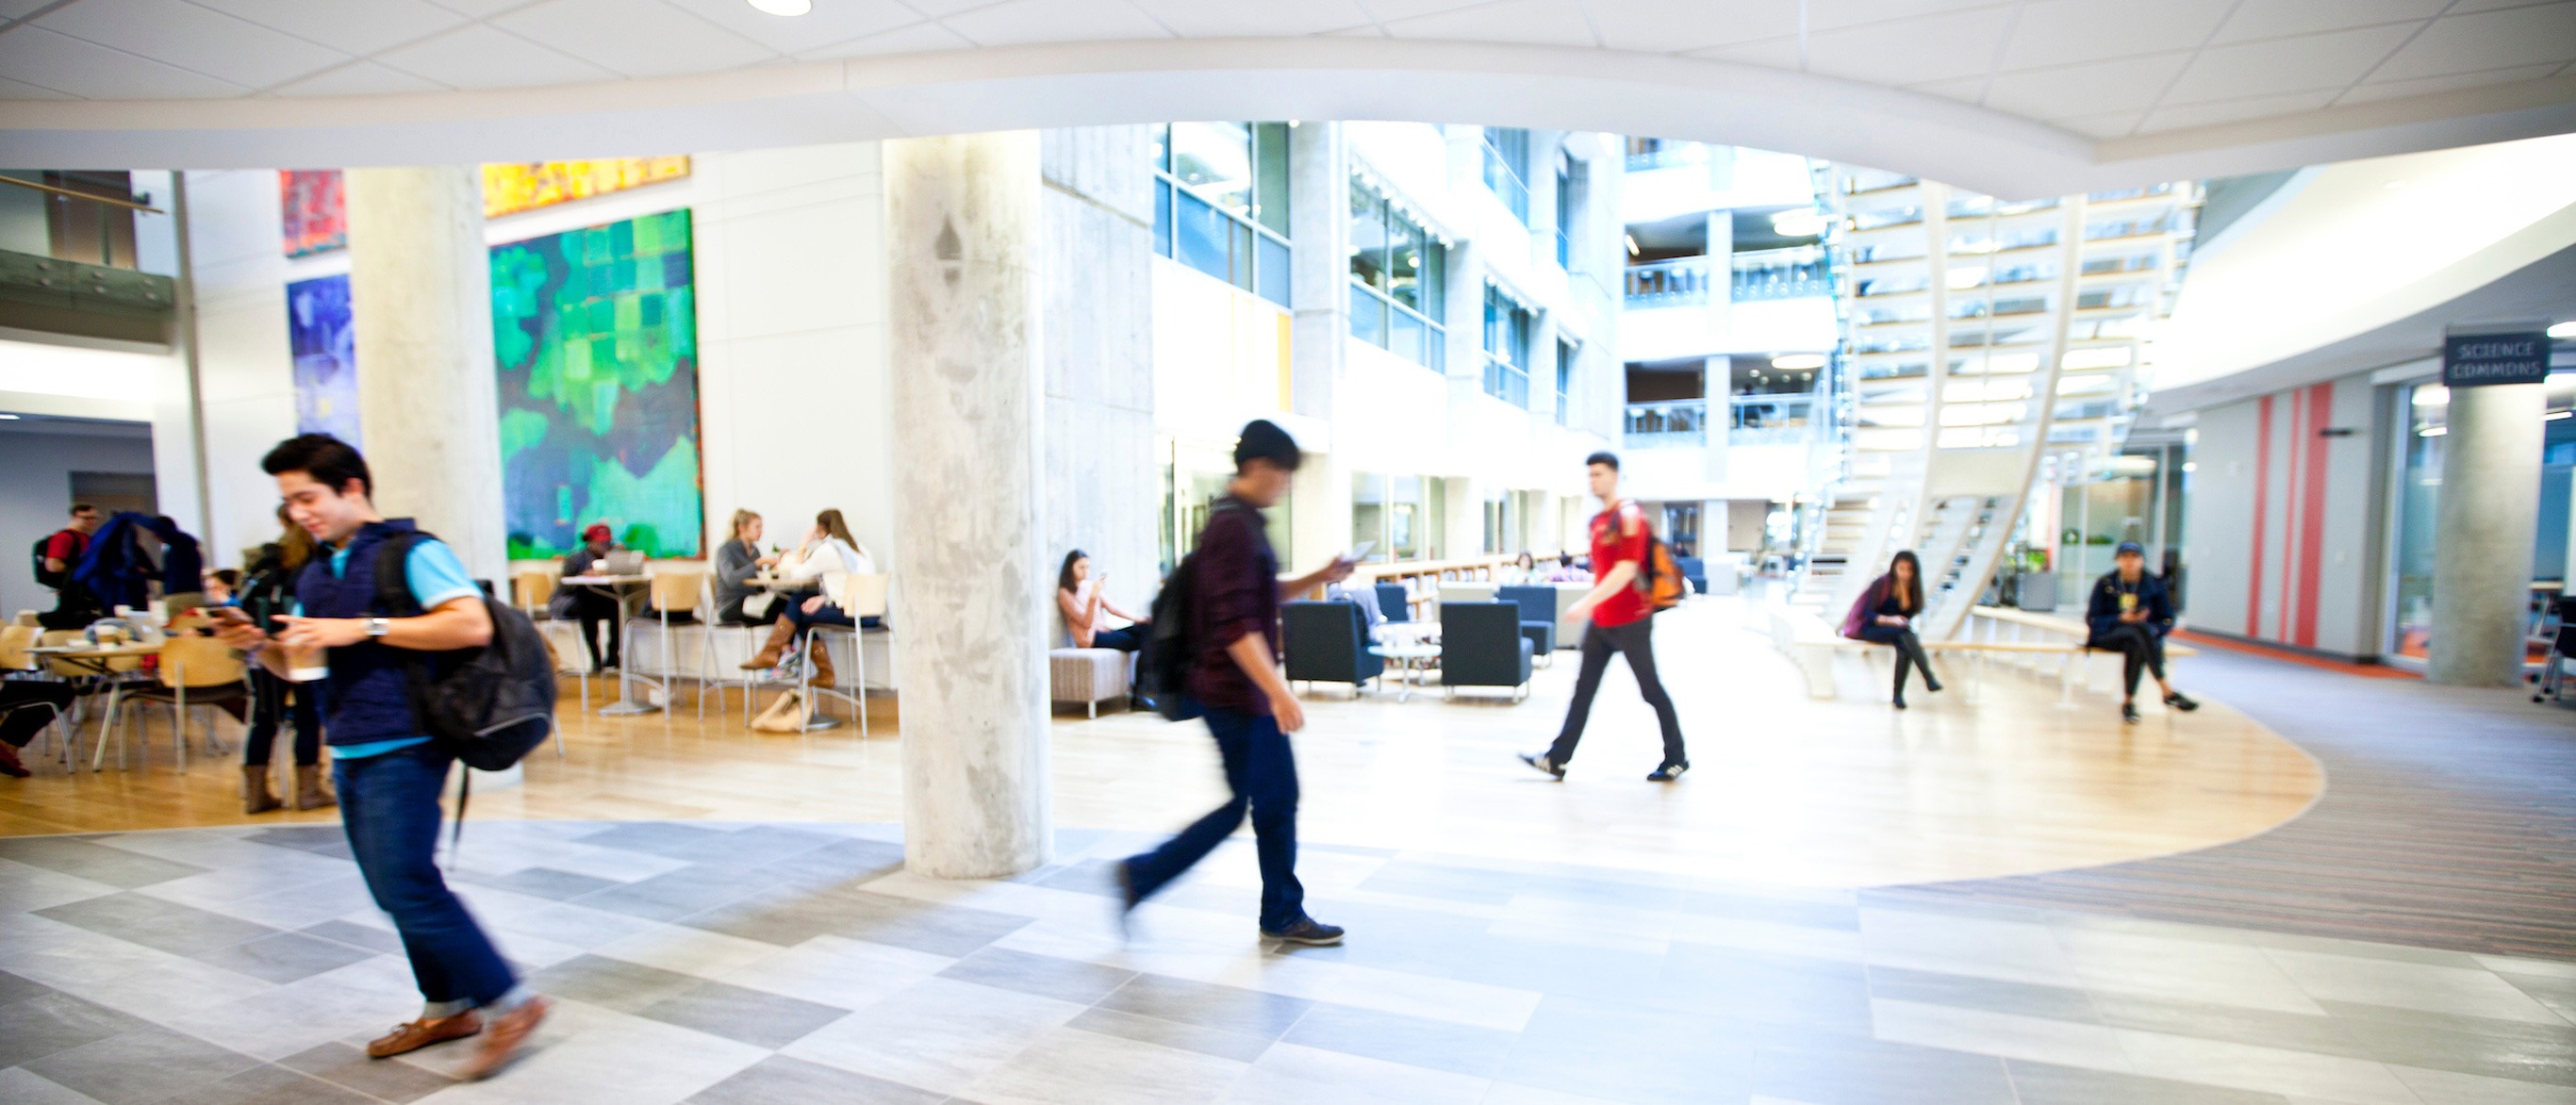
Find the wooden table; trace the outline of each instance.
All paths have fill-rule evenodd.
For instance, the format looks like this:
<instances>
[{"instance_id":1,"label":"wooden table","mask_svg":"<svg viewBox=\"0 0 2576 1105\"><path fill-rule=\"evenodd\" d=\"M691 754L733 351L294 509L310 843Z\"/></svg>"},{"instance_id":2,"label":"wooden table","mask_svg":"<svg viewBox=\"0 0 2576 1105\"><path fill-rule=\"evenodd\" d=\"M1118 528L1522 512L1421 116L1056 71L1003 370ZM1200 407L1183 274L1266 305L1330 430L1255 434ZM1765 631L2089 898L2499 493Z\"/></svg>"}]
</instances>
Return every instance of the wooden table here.
<instances>
[{"instance_id":1,"label":"wooden table","mask_svg":"<svg viewBox=\"0 0 2576 1105\"><path fill-rule=\"evenodd\" d=\"M114 660L161 655L167 639L157 643L131 642L102 647L85 644L42 645L26 648L29 654L69 662L90 670L93 678L106 679L112 675L111 666ZM114 729L123 682L110 679L108 703L101 724L100 738L94 747L93 773L103 770L104 751ZM186 764L184 671L175 671L174 677L177 705L181 720L175 727L179 735L176 741L179 772L185 773ZM120 771L127 769L124 743L120 738L117 743Z\"/></svg>"},{"instance_id":2,"label":"wooden table","mask_svg":"<svg viewBox=\"0 0 2576 1105\"><path fill-rule=\"evenodd\" d=\"M649 574L614 575L589 574L560 577L558 585L585 587L619 600L619 625L612 631L622 635L624 622L635 617L641 609L629 609L636 597L645 593L652 578ZM621 698L601 708L598 713L608 716L630 716L656 712L662 708L648 701L634 698L623 655L619 666Z\"/></svg>"}]
</instances>

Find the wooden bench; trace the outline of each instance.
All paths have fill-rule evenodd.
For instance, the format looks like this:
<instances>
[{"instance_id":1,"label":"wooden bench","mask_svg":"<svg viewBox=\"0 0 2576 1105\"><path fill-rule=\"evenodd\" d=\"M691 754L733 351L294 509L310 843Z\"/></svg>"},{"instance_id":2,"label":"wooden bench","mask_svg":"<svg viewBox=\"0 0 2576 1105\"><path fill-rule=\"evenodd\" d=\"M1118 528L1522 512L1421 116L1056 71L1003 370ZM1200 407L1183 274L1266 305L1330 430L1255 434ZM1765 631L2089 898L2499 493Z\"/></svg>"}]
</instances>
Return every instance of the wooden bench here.
<instances>
[{"instance_id":1,"label":"wooden bench","mask_svg":"<svg viewBox=\"0 0 2576 1105\"><path fill-rule=\"evenodd\" d=\"M1967 696L1973 700L1989 657L2026 669L2045 670L2052 661L2061 685L2061 703L2071 704L2074 686L2080 681L2090 690L2099 662L2108 662L2108 674L2102 686L2119 686L2119 653L2084 648L2090 629L2081 621L2001 608L1974 606L1961 638L1923 641L1927 653L1962 653L1977 659ZM1888 647L1845 637L1815 613L1776 608L1770 617L1774 644L1798 665L1812 698L1836 697L1835 657L1845 650ZM2168 640L2165 653L2168 662L2198 654L2193 647Z\"/></svg>"}]
</instances>

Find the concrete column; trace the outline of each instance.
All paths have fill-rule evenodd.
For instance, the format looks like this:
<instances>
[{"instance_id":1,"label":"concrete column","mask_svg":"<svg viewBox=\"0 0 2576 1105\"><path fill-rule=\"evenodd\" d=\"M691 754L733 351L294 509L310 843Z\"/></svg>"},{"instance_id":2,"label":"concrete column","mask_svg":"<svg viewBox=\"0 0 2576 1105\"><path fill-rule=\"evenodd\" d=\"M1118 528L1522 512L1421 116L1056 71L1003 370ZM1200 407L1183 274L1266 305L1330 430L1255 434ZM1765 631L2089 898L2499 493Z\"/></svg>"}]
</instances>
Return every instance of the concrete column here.
<instances>
[{"instance_id":1,"label":"concrete column","mask_svg":"<svg viewBox=\"0 0 2576 1105\"><path fill-rule=\"evenodd\" d=\"M1157 591L1158 526L1163 497L1155 448L1151 265L1154 204L1149 152L1153 130L1143 125L1049 130L1041 135L1043 252L1040 257L1045 405L1045 549L1040 570L1053 580L1068 549L1089 552L1095 573L1107 573L1107 596L1125 609L1145 611Z\"/></svg>"},{"instance_id":2,"label":"concrete column","mask_svg":"<svg viewBox=\"0 0 2576 1105\"><path fill-rule=\"evenodd\" d=\"M1292 315L1290 338L1291 408L1295 414L1330 420L1334 417L1335 390L1343 365L1349 330L1350 278L1350 169L1342 123L1307 122L1289 129Z\"/></svg>"},{"instance_id":3,"label":"concrete column","mask_svg":"<svg viewBox=\"0 0 2576 1105\"><path fill-rule=\"evenodd\" d=\"M2517 384L2453 388L2450 392L2439 501L2428 678L2437 683L2497 687L2517 684L2522 674L2524 629L2536 533L2546 400L2543 384Z\"/></svg>"},{"instance_id":4,"label":"concrete column","mask_svg":"<svg viewBox=\"0 0 2576 1105\"><path fill-rule=\"evenodd\" d=\"M916 873L939 878L1003 878L1043 865L1050 850L1048 711L1044 646L1054 574L1041 543L1042 372L1037 268L1040 243L1040 138L1034 131L888 141L883 145L890 317L891 409L897 437L895 602L905 638L899 656L907 866Z\"/></svg>"},{"instance_id":5,"label":"concrete column","mask_svg":"<svg viewBox=\"0 0 2576 1105\"><path fill-rule=\"evenodd\" d=\"M345 186L363 452L377 488L372 502L387 517L410 517L451 546L473 576L506 586L507 570L489 277L479 173L471 166L348 169Z\"/></svg>"}]
</instances>

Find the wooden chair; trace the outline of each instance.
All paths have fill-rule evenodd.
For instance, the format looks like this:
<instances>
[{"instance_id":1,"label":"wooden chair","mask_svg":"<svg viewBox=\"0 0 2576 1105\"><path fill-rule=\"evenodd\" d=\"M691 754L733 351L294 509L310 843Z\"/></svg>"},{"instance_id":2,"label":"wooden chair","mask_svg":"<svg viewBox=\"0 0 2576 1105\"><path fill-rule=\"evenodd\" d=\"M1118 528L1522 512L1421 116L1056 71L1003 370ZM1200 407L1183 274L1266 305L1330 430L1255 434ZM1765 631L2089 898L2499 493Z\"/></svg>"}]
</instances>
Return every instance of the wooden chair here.
<instances>
[{"instance_id":1,"label":"wooden chair","mask_svg":"<svg viewBox=\"0 0 2576 1105\"><path fill-rule=\"evenodd\" d=\"M0 670L34 673L43 670L36 656L25 650L37 644L43 630L35 624L12 624L0 628ZM67 720L62 710L49 702L27 702L8 709L11 714L17 709L43 708L52 711L53 718L46 731L55 733L67 772L74 769L76 754L74 747L78 731Z\"/></svg>"},{"instance_id":2,"label":"wooden chair","mask_svg":"<svg viewBox=\"0 0 2576 1105\"><path fill-rule=\"evenodd\" d=\"M557 578L553 573L542 570L530 569L513 574L513 599L518 608L533 620L543 620L557 588Z\"/></svg>"},{"instance_id":3,"label":"wooden chair","mask_svg":"<svg viewBox=\"0 0 2576 1105\"><path fill-rule=\"evenodd\" d=\"M838 605L854 624L846 630L819 625L813 635L832 655L836 669L833 687L812 687L813 694L841 699L850 704L858 719L863 740L868 736L868 718L865 702L866 688L864 639L866 618L884 619L887 613L891 573L843 575ZM846 636L847 656L837 645Z\"/></svg>"},{"instance_id":4,"label":"wooden chair","mask_svg":"<svg viewBox=\"0 0 2576 1105\"><path fill-rule=\"evenodd\" d=\"M218 641L190 634L171 638L158 657L157 684L124 693L119 706L127 711L137 704L154 703L170 706L177 770L184 775L187 769L187 710L226 704L247 704L249 697L246 662L241 655ZM211 716L205 724L209 754L220 754L229 750L216 735ZM121 733L116 739L120 770L126 770L125 743ZM139 730L144 753L148 761L149 727Z\"/></svg>"}]
</instances>

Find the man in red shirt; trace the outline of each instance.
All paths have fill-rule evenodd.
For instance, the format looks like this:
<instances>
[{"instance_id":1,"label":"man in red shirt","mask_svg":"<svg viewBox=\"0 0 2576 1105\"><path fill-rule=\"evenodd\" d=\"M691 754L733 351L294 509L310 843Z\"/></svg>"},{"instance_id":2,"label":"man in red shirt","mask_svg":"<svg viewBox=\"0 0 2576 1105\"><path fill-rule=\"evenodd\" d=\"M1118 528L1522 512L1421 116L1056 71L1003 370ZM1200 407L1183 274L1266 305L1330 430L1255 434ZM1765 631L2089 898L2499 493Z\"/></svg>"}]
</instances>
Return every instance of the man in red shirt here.
<instances>
[{"instance_id":1,"label":"man in red shirt","mask_svg":"<svg viewBox=\"0 0 2576 1105\"><path fill-rule=\"evenodd\" d=\"M70 579L70 573L79 563L91 538L102 525L102 516L96 508L86 503L76 503L69 508L70 524L47 538L43 559L44 577L38 581L58 590L57 609L39 616L39 622L49 629L72 629L84 627L100 615L99 602L86 586Z\"/></svg>"},{"instance_id":2,"label":"man in red shirt","mask_svg":"<svg viewBox=\"0 0 2576 1105\"><path fill-rule=\"evenodd\" d=\"M1657 712L1663 746L1662 763L1646 778L1663 783L1676 779L1689 767L1675 709L1658 677L1651 645L1651 608L1642 577L1651 537L1641 507L1618 496L1619 461L1607 451L1594 453L1586 460L1591 493L1603 501L1604 509L1591 520L1591 562L1597 585L1566 612L1568 618L1590 616L1582 643L1577 687L1561 732L1546 753L1521 755L1521 760L1561 781L1582 734L1593 700L1613 651L1625 656L1646 702Z\"/></svg>"}]
</instances>

